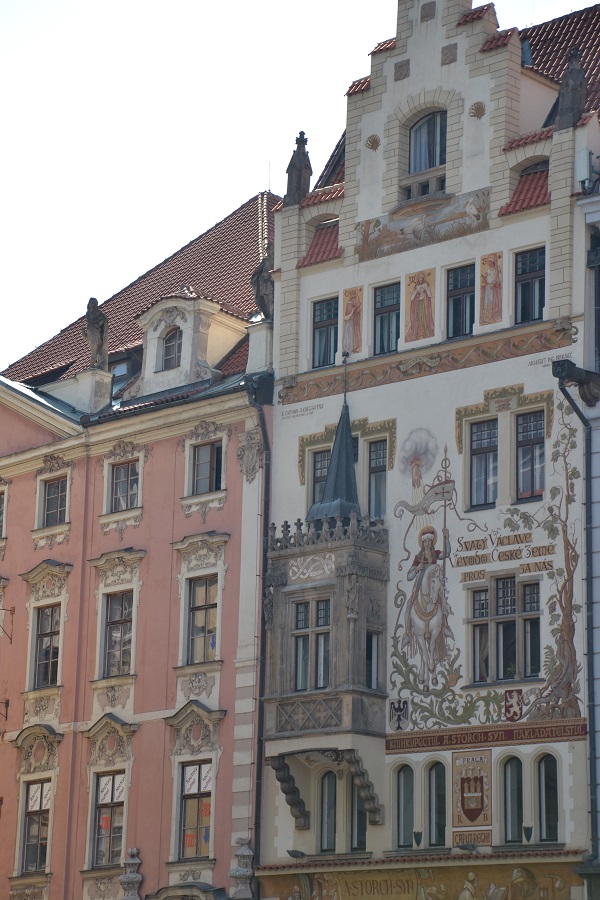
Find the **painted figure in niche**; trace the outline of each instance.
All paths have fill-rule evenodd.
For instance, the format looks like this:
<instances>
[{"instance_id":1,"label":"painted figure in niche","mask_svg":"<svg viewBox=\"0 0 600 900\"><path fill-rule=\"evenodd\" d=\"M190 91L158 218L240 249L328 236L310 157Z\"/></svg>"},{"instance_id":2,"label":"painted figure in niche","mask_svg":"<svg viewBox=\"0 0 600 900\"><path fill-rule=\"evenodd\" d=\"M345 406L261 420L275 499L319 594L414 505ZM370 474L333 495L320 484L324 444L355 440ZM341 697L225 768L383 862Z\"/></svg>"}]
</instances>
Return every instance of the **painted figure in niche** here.
<instances>
[{"instance_id":1,"label":"painted figure in niche","mask_svg":"<svg viewBox=\"0 0 600 900\"><path fill-rule=\"evenodd\" d=\"M342 342L342 350L350 353L356 353L361 351L362 347L362 288L353 288L344 290L344 318Z\"/></svg>"},{"instance_id":2,"label":"painted figure in niche","mask_svg":"<svg viewBox=\"0 0 600 900\"><path fill-rule=\"evenodd\" d=\"M429 272L420 272L408 277L409 285L412 289L409 301L409 314L408 328L405 338L408 342L433 337L434 333L433 302L433 274Z\"/></svg>"},{"instance_id":3,"label":"painted figure in niche","mask_svg":"<svg viewBox=\"0 0 600 900\"><path fill-rule=\"evenodd\" d=\"M406 608L405 631L401 646L411 657L419 654L421 661L418 678L425 691L429 690L430 682L435 688L438 684L437 667L444 664L450 657L449 640L454 641L454 636L449 624L449 617L452 613L446 597L444 571L439 561L449 557L451 552L448 529L443 528L444 550L436 550L437 531L433 526L426 526L419 534L420 551L416 555L407 576L407 580L415 582Z\"/></svg>"},{"instance_id":4,"label":"painted figure in niche","mask_svg":"<svg viewBox=\"0 0 600 900\"><path fill-rule=\"evenodd\" d=\"M502 253L492 253L481 258L481 290L480 313L480 325L494 324L502 320L502 287L503 283L502 272Z\"/></svg>"}]
</instances>

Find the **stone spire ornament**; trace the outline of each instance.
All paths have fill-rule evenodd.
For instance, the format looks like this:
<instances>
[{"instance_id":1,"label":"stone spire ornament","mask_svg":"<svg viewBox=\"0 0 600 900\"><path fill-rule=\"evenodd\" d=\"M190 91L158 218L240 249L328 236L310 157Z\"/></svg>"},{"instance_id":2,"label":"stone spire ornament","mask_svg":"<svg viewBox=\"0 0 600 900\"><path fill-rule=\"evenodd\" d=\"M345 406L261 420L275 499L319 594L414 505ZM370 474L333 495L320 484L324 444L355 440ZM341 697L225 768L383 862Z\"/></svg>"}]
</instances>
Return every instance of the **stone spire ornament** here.
<instances>
[{"instance_id":1,"label":"stone spire ornament","mask_svg":"<svg viewBox=\"0 0 600 900\"><path fill-rule=\"evenodd\" d=\"M128 858L125 862L125 872L119 876L119 882L124 891L123 900L140 900L139 889L143 877L137 871L141 864L139 856L139 850L131 847L128 851Z\"/></svg>"},{"instance_id":2,"label":"stone spire ornament","mask_svg":"<svg viewBox=\"0 0 600 900\"><path fill-rule=\"evenodd\" d=\"M312 170L308 154L306 150L307 138L302 130L296 140L296 147L286 171L288 177L287 188L283 203L284 207L295 205L299 204L309 193Z\"/></svg>"},{"instance_id":3,"label":"stone spire ornament","mask_svg":"<svg viewBox=\"0 0 600 900\"><path fill-rule=\"evenodd\" d=\"M568 66L564 77L560 85L558 100L558 111L555 123L556 131L575 127L580 120L585 111L587 99L587 83L585 73L581 65L579 48L575 47L570 51Z\"/></svg>"}]
</instances>

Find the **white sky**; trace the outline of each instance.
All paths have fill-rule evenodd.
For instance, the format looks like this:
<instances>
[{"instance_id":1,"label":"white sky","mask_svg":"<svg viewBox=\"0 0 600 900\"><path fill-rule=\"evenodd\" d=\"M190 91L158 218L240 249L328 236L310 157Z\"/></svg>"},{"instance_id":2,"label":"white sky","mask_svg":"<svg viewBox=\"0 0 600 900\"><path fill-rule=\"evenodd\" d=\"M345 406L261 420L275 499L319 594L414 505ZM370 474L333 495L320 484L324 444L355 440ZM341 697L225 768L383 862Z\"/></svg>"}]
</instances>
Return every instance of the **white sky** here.
<instances>
[{"instance_id":1,"label":"white sky","mask_svg":"<svg viewBox=\"0 0 600 900\"><path fill-rule=\"evenodd\" d=\"M300 4L279 0L230 0L221 3L193 0L0 0L0 269L0 370L85 313L89 296L103 301L262 190L285 191L285 172L299 129L305 130L316 180L345 126L345 92L351 81L370 72L369 53L377 42L395 34L397 0L301 0ZM524 27L592 4L572 0L496 0L500 28Z\"/></svg>"}]
</instances>

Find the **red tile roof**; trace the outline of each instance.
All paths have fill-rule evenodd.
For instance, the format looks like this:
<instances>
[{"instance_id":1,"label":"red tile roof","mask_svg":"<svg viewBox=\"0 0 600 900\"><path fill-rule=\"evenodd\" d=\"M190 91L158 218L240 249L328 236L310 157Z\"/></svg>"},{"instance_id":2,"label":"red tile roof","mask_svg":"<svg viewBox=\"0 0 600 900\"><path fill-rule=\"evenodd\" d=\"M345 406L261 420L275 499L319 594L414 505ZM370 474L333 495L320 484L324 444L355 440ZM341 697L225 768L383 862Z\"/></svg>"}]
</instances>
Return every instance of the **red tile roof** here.
<instances>
[{"instance_id":1,"label":"red tile roof","mask_svg":"<svg viewBox=\"0 0 600 900\"><path fill-rule=\"evenodd\" d=\"M490 8L494 7L494 3L488 3L484 5L476 8L464 14L458 22L456 26L462 26L475 21L482 19Z\"/></svg>"},{"instance_id":2,"label":"red tile roof","mask_svg":"<svg viewBox=\"0 0 600 900\"><path fill-rule=\"evenodd\" d=\"M346 93L346 97L357 93L363 92L370 89L371 84L371 80L369 75L364 77L356 80L351 84Z\"/></svg>"},{"instance_id":3,"label":"red tile roof","mask_svg":"<svg viewBox=\"0 0 600 900\"><path fill-rule=\"evenodd\" d=\"M326 188L322 188L314 191L309 194L301 201L300 206L302 208L313 206L327 201L336 199L344 196L344 183L338 183Z\"/></svg>"},{"instance_id":4,"label":"red tile roof","mask_svg":"<svg viewBox=\"0 0 600 900\"><path fill-rule=\"evenodd\" d=\"M493 35L484 43L480 49L480 52L487 52L507 45L514 34L517 33L518 29L514 27L510 29L502 31L498 31L495 35Z\"/></svg>"},{"instance_id":5,"label":"red tile roof","mask_svg":"<svg viewBox=\"0 0 600 900\"><path fill-rule=\"evenodd\" d=\"M246 334L241 340L215 367L225 376L239 374L245 372L248 359L249 343L249 338Z\"/></svg>"},{"instance_id":6,"label":"red tile roof","mask_svg":"<svg viewBox=\"0 0 600 900\"><path fill-rule=\"evenodd\" d=\"M587 111L600 109L600 4L591 7L568 14L544 23L523 29L520 33L521 40L527 40L531 48L533 63L533 70L560 82L566 71L569 53L574 46L579 48L582 66L586 74L589 92L588 96Z\"/></svg>"},{"instance_id":7,"label":"red tile roof","mask_svg":"<svg viewBox=\"0 0 600 900\"><path fill-rule=\"evenodd\" d=\"M182 284L191 285L199 291L210 295L222 310L247 320L257 311L250 279L259 259L260 238L265 235L272 241L274 233L273 207L279 198L268 191L254 197L231 214L106 301L101 307L109 322L109 354L142 344L142 332L135 318L159 298L181 288ZM10 365L3 374L16 381L39 379L54 371L62 377L69 377L85 369L89 363L89 347L83 335L85 321L82 317L24 357Z\"/></svg>"},{"instance_id":8,"label":"red tile roof","mask_svg":"<svg viewBox=\"0 0 600 900\"><path fill-rule=\"evenodd\" d=\"M498 215L503 216L549 204L551 199L548 187L548 170L521 174L511 200L500 209Z\"/></svg>"},{"instance_id":9,"label":"red tile roof","mask_svg":"<svg viewBox=\"0 0 600 900\"><path fill-rule=\"evenodd\" d=\"M503 149L506 151L541 141L549 139L553 133L553 127L551 126L543 129L513 138L507 143Z\"/></svg>"},{"instance_id":10,"label":"red tile roof","mask_svg":"<svg viewBox=\"0 0 600 900\"><path fill-rule=\"evenodd\" d=\"M315 231L307 254L299 260L296 267L301 268L339 258L343 255L343 248L339 247L338 243L339 239L339 223L337 221L330 223L318 226Z\"/></svg>"},{"instance_id":11,"label":"red tile roof","mask_svg":"<svg viewBox=\"0 0 600 900\"><path fill-rule=\"evenodd\" d=\"M379 42L373 50L370 55L374 55L378 53L387 51L395 49L396 45L396 38L392 38Z\"/></svg>"}]
</instances>

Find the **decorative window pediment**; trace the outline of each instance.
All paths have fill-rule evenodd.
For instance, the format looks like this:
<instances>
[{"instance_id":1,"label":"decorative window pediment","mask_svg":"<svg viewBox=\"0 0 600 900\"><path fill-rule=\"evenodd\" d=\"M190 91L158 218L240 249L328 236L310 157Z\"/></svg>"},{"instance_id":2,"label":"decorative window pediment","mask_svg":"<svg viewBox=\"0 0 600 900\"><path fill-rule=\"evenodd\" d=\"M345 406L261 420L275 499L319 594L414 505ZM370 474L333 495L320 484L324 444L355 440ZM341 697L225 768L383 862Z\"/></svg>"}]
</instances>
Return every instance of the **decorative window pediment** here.
<instances>
[{"instance_id":1,"label":"decorative window pediment","mask_svg":"<svg viewBox=\"0 0 600 900\"><path fill-rule=\"evenodd\" d=\"M185 577L189 574L208 569L214 569L224 562L224 546L231 535L224 533L205 533L185 537L182 541L173 544L174 548L180 551L182 559L181 568L181 576Z\"/></svg>"},{"instance_id":2,"label":"decorative window pediment","mask_svg":"<svg viewBox=\"0 0 600 900\"><path fill-rule=\"evenodd\" d=\"M57 767L57 759L58 745L62 739L63 735L55 731L50 725L34 725L23 729L12 742L21 752L20 775L28 775L51 771Z\"/></svg>"},{"instance_id":3,"label":"decorative window pediment","mask_svg":"<svg viewBox=\"0 0 600 900\"><path fill-rule=\"evenodd\" d=\"M129 762L132 756L131 747L133 735L138 728L137 724L130 724L123 721L113 714L107 713L85 732L86 737L91 741L91 752L88 765L110 767Z\"/></svg>"},{"instance_id":4,"label":"decorative window pediment","mask_svg":"<svg viewBox=\"0 0 600 900\"><path fill-rule=\"evenodd\" d=\"M165 722L175 729L176 736L174 749L172 755L177 756L185 755L196 756L202 752L218 750L218 731L219 723L226 714L226 710L211 710L196 700L191 700L174 715L166 718Z\"/></svg>"},{"instance_id":5,"label":"decorative window pediment","mask_svg":"<svg viewBox=\"0 0 600 900\"><path fill-rule=\"evenodd\" d=\"M128 549L121 551L113 551L102 554L99 558L90 560L90 565L98 569L99 586L101 590L131 584L139 578L139 565L145 554L145 550L134 550Z\"/></svg>"},{"instance_id":6,"label":"decorative window pediment","mask_svg":"<svg viewBox=\"0 0 600 900\"><path fill-rule=\"evenodd\" d=\"M72 565L55 561L51 559L46 559L30 570L19 577L31 585L30 592L31 601L35 603L60 598L66 595L66 579L72 569Z\"/></svg>"}]
</instances>

